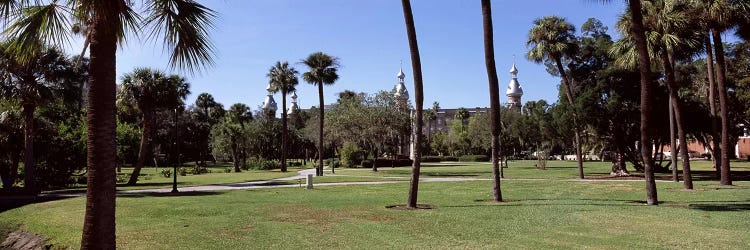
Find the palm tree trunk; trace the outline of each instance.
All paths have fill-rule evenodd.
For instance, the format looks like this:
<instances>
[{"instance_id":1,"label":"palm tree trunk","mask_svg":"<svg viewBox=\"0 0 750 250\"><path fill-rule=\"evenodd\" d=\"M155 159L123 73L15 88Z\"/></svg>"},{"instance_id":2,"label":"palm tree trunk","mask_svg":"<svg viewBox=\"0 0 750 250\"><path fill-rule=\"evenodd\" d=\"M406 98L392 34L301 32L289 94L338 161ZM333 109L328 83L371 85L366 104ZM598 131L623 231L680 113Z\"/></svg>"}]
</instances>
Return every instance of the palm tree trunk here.
<instances>
[{"instance_id":1,"label":"palm tree trunk","mask_svg":"<svg viewBox=\"0 0 750 250\"><path fill-rule=\"evenodd\" d=\"M410 51L414 77L415 105L415 113L414 117L415 121L413 134L415 145L421 145L422 137L422 127L423 119L422 115L423 101L423 87L420 54L418 47L417 38L412 11L411 9L410 0L402 0L402 4ZM419 179L421 154L420 150L415 150L410 183L410 187L408 195L407 208L417 208L417 200Z\"/></svg>"},{"instance_id":2,"label":"palm tree trunk","mask_svg":"<svg viewBox=\"0 0 750 250\"><path fill-rule=\"evenodd\" d=\"M716 102L716 85L714 73L714 66L713 62L714 58L710 35L705 36L706 58L708 81L709 84L707 94L708 103L709 103L712 132L711 134L713 143L712 147L712 159L716 170L719 176L721 172L721 155L719 131L720 129L720 121L717 115ZM707 34L710 34L710 29Z\"/></svg>"},{"instance_id":3,"label":"palm tree trunk","mask_svg":"<svg viewBox=\"0 0 750 250\"><path fill-rule=\"evenodd\" d=\"M323 83L322 81L318 83L319 105L319 134L318 147L319 165L315 175L319 176L323 176L323 154L324 126L324 108Z\"/></svg>"},{"instance_id":4,"label":"palm tree trunk","mask_svg":"<svg viewBox=\"0 0 750 250\"><path fill-rule=\"evenodd\" d=\"M35 181L34 148L34 114L36 107L32 104L23 104L24 128L24 165L25 173L24 184L26 189L32 192L36 193L38 188Z\"/></svg>"},{"instance_id":5,"label":"palm tree trunk","mask_svg":"<svg viewBox=\"0 0 750 250\"><path fill-rule=\"evenodd\" d=\"M675 79L674 68L670 59L670 56L665 53L661 53L662 65L665 72L665 76L669 93L670 104L671 108L670 112L673 113L677 129L681 158L682 156L684 185L685 189L693 189L692 177L691 175L689 155L684 127L684 122L682 118L681 107L677 94L678 87ZM672 151L674 153L674 135L671 135ZM675 173L676 178L676 165L674 165ZM675 154L671 158L676 159ZM670 123L672 123L672 119L670 116ZM674 127L670 124L672 128Z\"/></svg>"},{"instance_id":6,"label":"palm tree trunk","mask_svg":"<svg viewBox=\"0 0 750 250\"><path fill-rule=\"evenodd\" d=\"M732 185L732 181L731 176L729 160L729 125L727 91L725 79L726 66L721 35L721 31L715 28L711 29L713 37L716 60L718 90L719 96L719 101L721 116L721 172L720 185Z\"/></svg>"},{"instance_id":7,"label":"palm tree trunk","mask_svg":"<svg viewBox=\"0 0 750 250\"><path fill-rule=\"evenodd\" d=\"M282 93L282 109L281 113L282 117L282 134L281 157L281 172L287 172L286 152L287 150L287 141L288 127L287 123L286 100L286 91L282 88L281 95Z\"/></svg>"},{"instance_id":8,"label":"palm tree trunk","mask_svg":"<svg viewBox=\"0 0 750 250\"><path fill-rule=\"evenodd\" d=\"M640 74L640 92L641 124L640 132L641 136L640 145L641 156L643 160L647 195L647 205L658 205L658 197L653 170L654 164L651 154L651 138L650 134L651 126L651 115L652 89L650 77L650 63L643 22L641 4L640 0L629 0L629 6L632 22L631 31L636 44L636 48L638 53L638 63Z\"/></svg>"},{"instance_id":9,"label":"palm tree trunk","mask_svg":"<svg viewBox=\"0 0 750 250\"><path fill-rule=\"evenodd\" d=\"M232 155L233 164L234 168L234 171L239 173L241 171L239 163L239 158L238 146L236 143L232 143L231 149Z\"/></svg>"},{"instance_id":10,"label":"palm tree trunk","mask_svg":"<svg viewBox=\"0 0 750 250\"><path fill-rule=\"evenodd\" d=\"M87 141L88 149L87 156L88 180L86 200L86 209L82 232L81 249L116 249L115 232L115 205L116 201L115 190L116 179L115 172L115 166L116 152L115 148L116 110L115 104L116 80L116 60L117 38L115 32L105 20L116 17L104 17L94 14L90 37L91 39L90 46L89 83L87 118L88 126L87 133Z\"/></svg>"},{"instance_id":11,"label":"palm tree trunk","mask_svg":"<svg viewBox=\"0 0 750 250\"><path fill-rule=\"evenodd\" d=\"M500 182L499 150L500 146L499 136L500 132L500 116L499 111L500 107L499 94L499 87L494 55L494 40L491 5L491 0L481 0L482 9L484 42L485 61L489 84L490 100L491 140L492 180L493 178L493 200L497 202L502 201L502 196Z\"/></svg>"},{"instance_id":12,"label":"palm tree trunk","mask_svg":"<svg viewBox=\"0 0 750 250\"><path fill-rule=\"evenodd\" d=\"M555 59L556 65L563 81L565 91L568 101L571 106L571 110L573 115L574 131L574 138L575 142L576 154L578 169L578 173L579 179L584 179L583 164L583 160L581 146L580 133L580 129L578 123L577 111L575 110L574 97L573 93L572 88L568 79L569 79L562 65L561 59L558 57Z\"/></svg>"},{"instance_id":13,"label":"palm tree trunk","mask_svg":"<svg viewBox=\"0 0 750 250\"><path fill-rule=\"evenodd\" d=\"M152 134L153 128L153 111L149 110L143 110L143 132L142 134L139 152L139 156L135 166L127 184L128 185L134 185L137 183L141 170L145 164L145 163L150 152Z\"/></svg>"},{"instance_id":14,"label":"palm tree trunk","mask_svg":"<svg viewBox=\"0 0 750 250\"><path fill-rule=\"evenodd\" d=\"M672 169L672 177L674 182L679 182L678 172L677 165L677 148L675 134L675 119L673 103L671 97L671 90L670 92L670 100L668 103L669 115L670 137L670 154Z\"/></svg>"}]
</instances>

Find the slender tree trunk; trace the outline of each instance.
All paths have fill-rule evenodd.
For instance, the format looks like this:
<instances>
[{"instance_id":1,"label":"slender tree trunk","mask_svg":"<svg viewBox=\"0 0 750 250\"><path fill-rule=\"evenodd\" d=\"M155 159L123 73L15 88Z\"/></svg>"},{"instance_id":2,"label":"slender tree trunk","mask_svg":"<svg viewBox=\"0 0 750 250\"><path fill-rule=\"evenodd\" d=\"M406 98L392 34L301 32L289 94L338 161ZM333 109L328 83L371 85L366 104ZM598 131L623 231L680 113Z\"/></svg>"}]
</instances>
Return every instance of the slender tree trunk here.
<instances>
[{"instance_id":1,"label":"slender tree trunk","mask_svg":"<svg viewBox=\"0 0 750 250\"><path fill-rule=\"evenodd\" d=\"M20 161L20 152L14 152L12 153L11 154L11 167L10 171L9 178L10 187L13 187L15 185L16 181L18 178L18 173Z\"/></svg>"},{"instance_id":2,"label":"slender tree trunk","mask_svg":"<svg viewBox=\"0 0 750 250\"><path fill-rule=\"evenodd\" d=\"M635 41L638 54L638 63L640 74L641 92L640 90L641 125L640 132L641 136L640 145L641 154L643 161L647 195L647 205L658 205L658 197L653 170L654 164L651 154L651 138L650 134L651 126L651 120L652 84L650 78L650 63L646 39L640 0L628 0L632 22L631 31Z\"/></svg>"},{"instance_id":3,"label":"slender tree trunk","mask_svg":"<svg viewBox=\"0 0 750 250\"><path fill-rule=\"evenodd\" d=\"M725 81L726 66L721 35L721 31L715 28L712 28L712 32L716 59L717 78L719 98L719 102L721 114L721 172L720 185L732 185L729 158L729 125L728 106L726 80Z\"/></svg>"},{"instance_id":4,"label":"slender tree trunk","mask_svg":"<svg viewBox=\"0 0 750 250\"><path fill-rule=\"evenodd\" d=\"M579 179L584 179L583 164L583 159L582 155L580 133L580 129L578 125L578 119L577 112L575 107L573 91L568 78L567 74L564 69L562 65L561 59L558 57L555 59L556 65L563 81L566 96L571 107L572 115L573 113L574 137L578 169L578 173Z\"/></svg>"},{"instance_id":5,"label":"slender tree trunk","mask_svg":"<svg viewBox=\"0 0 750 250\"><path fill-rule=\"evenodd\" d=\"M286 91L282 88L282 115L282 134L281 157L281 172L287 172L286 151L287 153L288 130L287 120L286 101Z\"/></svg>"},{"instance_id":6,"label":"slender tree trunk","mask_svg":"<svg viewBox=\"0 0 750 250\"><path fill-rule=\"evenodd\" d=\"M672 177L674 182L679 182L678 172L677 165L677 148L675 134L675 119L673 103L671 96L672 94L670 89L670 100L668 103L669 113L670 135L670 151L672 170Z\"/></svg>"},{"instance_id":7,"label":"slender tree trunk","mask_svg":"<svg viewBox=\"0 0 750 250\"><path fill-rule=\"evenodd\" d=\"M712 147L712 159L718 175L720 176L721 170L721 164L720 133L720 121L717 115L716 102L716 85L714 73L713 50L711 43L711 39L708 35L705 36L706 58L708 81L709 85L708 86L707 97L710 110L711 125L712 129L712 134L711 134L713 143ZM710 29L707 34L710 34Z\"/></svg>"},{"instance_id":8,"label":"slender tree trunk","mask_svg":"<svg viewBox=\"0 0 750 250\"><path fill-rule=\"evenodd\" d=\"M34 145L34 113L36 108L35 105L29 104L23 105L24 127L24 164L25 176L24 181L25 189L37 193L38 189L35 179Z\"/></svg>"},{"instance_id":9,"label":"slender tree trunk","mask_svg":"<svg viewBox=\"0 0 750 250\"><path fill-rule=\"evenodd\" d=\"M117 38L110 24L105 20L117 17L103 17L100 12L92 17L93 21L90 31L91 40L90 45L89 83L87 118L88 126L87 143L88 147L87 154L88 181L86 200L86 209L82 232L81 249L116 249L115 232L115 205L116 201L115 190L116 179L115 166L116 153L115 146L115 122L116 110L115 106L116 78L116 60Z\"/></svg>"},{"instance_id":10,"label":"slender tree trunk","mask_svg":"<svg viewBox=\"0 0 750 250\"><path fill-rule=\"evenodd\" d=\"M682 157L684 185L685 189L693 189L692 176L691 176L689 155L684 127L684 122L682 118L681 107L677 94L678 88L675 78L674 69L669 56L664 53L662 53L661 57L668 89L671 107L670 111L674 116L674 122L670 115L670 127L673 129L672 123L676 123L677 130L680 150L680 154ZM674 166L673 166L675 178L677 182L676 173L677 166L676 163L676 157L674 154L674 134L671 134L672 151L673 153L672 157Z\"/></svg>"},{"instance_id":11,"label":"slender tree trunk","mask_svg":"<svg viewBox=\"0 0 750 250\"><path fill-rule=\"evenodd\" d=\"M141 171L146 161L151 150L151 141L153 129L153 110L143 110L143 131L140 146L138 159L129 179L126 185L135 185L137 182Z\"/></svg>"},{"instance_id":12,"label":"slender tree trunk","mask_svg":"<svg viewBox=\"0 0 750 250\"><path fill-rule=\"evenodd\" d=\"M233 164L234 168L234 171L239 173L241 171L239 163L239 155L238 146L236 143L232 143L231 149L232 155Z\"/></svg>"},{"instance_id":13,"label":"slender tree trunk","mask_svg":"<svg viewBox=\"0 0 750 250\"><path fill-rule=\"evenodd\" d=\"M319 105L319 134L318 147L319 165L316 171L316 176L323 176L323 154L324 148L323 150L324 130L324 104L323 87L323 83L319 81L318 85Z\"/></svg>"},{"instance_id":14,"label":"slender tree trunk","mask_svg":"<svg viewBox=\"0 0 750 250\"><path fill-rule=\"evenodd\" d=\"M500 144L499 136L500 134L500 116L499 111L500 107L499 94L499 87L494 55L494 40L492 16L491 0L481 0L482 9L484 42L485 61L489 84L490 100L491 138L491 153L492 167L493 189L493 200L497 202L502 201L502 196L500 178L500 168L499 164L500 158L499 154Z\"/></svg>"},{"instance_id":15,"label":"slender tree trunk","mask_svg":"<svg viewBox=\"0 0 750 250\"><path fill-rule=\"evenodd\" d=\"M374 158L372 166L372 171L374 172L378 172L377 166L376 163L378 158L377 154L378 153L374 151L373 154Z\"/></svg>"},{"instance_id":16,"label":"slender tree trunk","mask_svg":"<svg viewBox=\"0 0 750 250\"><path fill-rule=\"evenodd\" d=\"M415 104L415 113L414 117L415 121L413 135L415 136L414 140L416 145L421 145L422 137L418 135L422 135L423 111L423 88L421 64L416 32L411 7L410 0L402 0L402 4L410 51L414 78ZM417 199L418 193L421 153L418 149L414 153L414 157L407 204L407 208L417 208Z\"/></svg>"}]
</instances>

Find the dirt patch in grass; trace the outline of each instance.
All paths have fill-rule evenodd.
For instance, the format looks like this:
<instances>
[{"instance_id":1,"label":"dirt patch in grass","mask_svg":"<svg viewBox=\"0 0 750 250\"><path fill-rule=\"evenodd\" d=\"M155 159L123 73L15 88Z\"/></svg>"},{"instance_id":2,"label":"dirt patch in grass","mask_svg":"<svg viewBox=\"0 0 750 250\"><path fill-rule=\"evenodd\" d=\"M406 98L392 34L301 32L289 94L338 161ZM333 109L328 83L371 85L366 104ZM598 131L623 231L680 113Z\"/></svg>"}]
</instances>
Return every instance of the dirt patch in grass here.
<instances>
[{"instance_id":1,"label":"dirt patch in grass","mask_svg":"<svg viewBox=\"0 0 750 250\"><path fill-rule=\"evenodd\" d=\"M406 205L392 205L386 206L386 208L396 210L424 210L435 209L436 207L432 205L424 204L417 204L416 208L411 208Z\"/></svg>"},{"instance_id":2,"label":"dirt patch in grass","mask_svg":"<svg viewBox=\"0 0 750 250\"><path fill-rule=\"evenodd\" d=\"M50 249L53 247L51 244L47 244L47 240L43 237L38 235L18 230L9 234L0 245L0 249Z\"/></svg>"}]
</instances>

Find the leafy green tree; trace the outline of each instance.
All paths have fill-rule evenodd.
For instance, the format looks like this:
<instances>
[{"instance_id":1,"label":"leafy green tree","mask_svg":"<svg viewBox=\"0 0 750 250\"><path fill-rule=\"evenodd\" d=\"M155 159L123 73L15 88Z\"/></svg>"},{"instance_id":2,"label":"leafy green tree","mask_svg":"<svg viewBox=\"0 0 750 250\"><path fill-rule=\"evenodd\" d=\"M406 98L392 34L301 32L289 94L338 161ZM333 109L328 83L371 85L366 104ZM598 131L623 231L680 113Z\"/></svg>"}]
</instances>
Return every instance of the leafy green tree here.
<instances>
[{"instance_id":1,"label":"leafy green tree","mask_svg":"<svg viewBox=\"0 0 750 250\"><path fill-rule=\"evenodd\" d=\"M154 29L150 37L162 37L166 48L170 51L170 63L179 67L191 70L211 63L212 46L208 38L208 30L215 15L213 11L192 0L155 0L145 1L146 17L141 19L131 7L132 2L123 0L105 1L82 0L78 1L4 1L0 2L0 15L8 21L7 29L4 33L11 39L9 50L23 58L32 58L39 48L39 44L61 44L68 40L69 32L73 30L72 24L85 28L85 39L90 55L87 123L89 127L87 134L88 138L88 181L86 215L84 221L81 245L82 249L100 248L107 249L115 248L115 149L115 134L116 53L118 44L125 40L127 34L135 34L146 27Z\"/></svg>"},{"instance_id":2,"label":"leafy green tree","mask_svg":"<svg viewBox=\"0 0 750 250\"><path fill-rule=\"evenodd\" d=\"M24 129L24 154L25 188L36 192L40 188L36 186L34 146L35 120L35 112L38 107L51 101L57 89L62 89L64 82L71 80L64 78L72 76L65 71L70 71L73 65L62 51L54 48L44 48L27 58L23 58L16 54L9 52L12 47L10 43L1 43L0 48L0 92L3 98L9 98L17 100L22 109ZM39 47L44 47L39 44L34 44Z\"/></svg>"},{"instance_id":3,"label":"leafy green tree","mask_svg":"<svg viewBox=\"0 0 750 250\"><path fill-rule=\"evenodd\" d=\"M24 140L23 133L23 124L20 112L16 111L15 107L3 107L0 113L0 158L0 175L2 182L3 188L7 189L11 188L15 185L18 173L20 158L23 151Z\"/></svg>"},{"instance_id":4,"label":"leafy green tree","mask_svg":"<svg viewBox=\"0 0 750 250\"><path fill-rule=\"evenodd\" d=\"M281 92L282 98L282 134L281 157L281 171L286 173L287 169L286 157L288 141L288 125L287 118L288 114L286 106L286 96L291 92L295 91L296 85L298 84L298 80L297 76L298 74L297 70L289 66L288 62L277 62L269 71L268 75L270 83L274 93Z\"/></svg>"},{"instance_id":5,"label":"leafy green tree","mask_svg":"<svg viewBox=\"0 0 750 250\"><path fill-rule=\"evenodd\" d=\"M323 175L323 155L324 121L325 105L323 95L323 85L333 85L339 78L338 72L339 62L338 58L326 54L322 52L315 52L302 61L309 69L309 71L302 74L302 78L307 82L318 87L319 107L319 115L318 113L319 124L318 133L319 131L318 141L319 163L317 173L318 177Z\"/></svg>"},{"instance_id":6,"label":"leafy green tree","mask_svg":"<svg viewBox=\"0 0 750 250\"><path fill-rule=\"evenodd\" d=\"M201 93L195 100L196 114L201 122L198 127L199 149L198 147L199 157L196 162L201 165L205 165L205 159L209 156L210 144L209 146L211 128L223 118L224 112L223 105L215 101L212 95L207 93Z\"/></svg>"},{"instance_id":7,"label":"leafy green tree","mask_svg":"<svg viewBox=\"0 0 750 250\"><path fill-rule=\"evenodd\" d=\"M549 16L534 20L534 25L529 32L527 45L532 47L527 54L527 58L538 63L545 62L552 63L556 66L557 72L561 77L564 90L567 102L573 104L575 99L575 91L576 87L572 85L571 78L563 67L562 60L570 57L576 53L577 48L574 37L575 27L564 19L556 16ZM581 129L578 124L577 113L574 109L571 115L573 115L575 143L578 166L578 175L580 179L584 179L583 168L583 159L581 147Z\"/></svg>"},{"instance_id":8,"label":"leafy green tree","mask_svg":"<svg viewBox=\"0 0 750 250\"><path fill-rule=\"evenodd\" d=\"M235 172L241 172L240 164L241 158L241 153L244 147L243 140L246 136L246 131L240 123L231 119L231 116L226 116L224 120L212 128L211 135L211 147L214 155L219 155L226 154L228 151L233 163Z\"/></svg>"},{"instance_id":9,"label":"leafy green tree","mask_svg":"<svg viewBox=\"0 0 750 250\"><path fill-rule=\"evenodd\" d=\"M134 103L142 114L143 128L141 144L138 159L129 180L127 185L136 185L141 170L144 165L151 150L155 129L155 115L157 111L164 110L172 110L183 106L183 102L189 93L189 85L184 78L177 75L168 75L157 70L146 68L137 68L132 72L124 75L119 98L123 101Z\"/></svg>"}]
</instances>

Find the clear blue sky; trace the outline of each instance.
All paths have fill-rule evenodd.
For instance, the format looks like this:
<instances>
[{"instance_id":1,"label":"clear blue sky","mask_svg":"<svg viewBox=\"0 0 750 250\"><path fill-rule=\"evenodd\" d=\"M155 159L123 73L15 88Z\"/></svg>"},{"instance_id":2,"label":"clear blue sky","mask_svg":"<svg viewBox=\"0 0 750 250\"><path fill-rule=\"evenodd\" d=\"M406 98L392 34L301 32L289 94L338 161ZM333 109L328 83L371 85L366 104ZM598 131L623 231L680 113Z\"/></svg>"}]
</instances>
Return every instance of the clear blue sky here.
<instances>
[{"instance_id":1,"label":"clear blue sky","mask_svg":"<svg viewBox=\"0 0 750 250\"><path fill-rule=\"evenodd\" d=\"M192 87L188 102L192 104L199 93L208 92L227 107L233 103L242 102L255 109L261 104L266 95L267 71L276 61L290 61L301 73L308 69L297 62L313 52L322 51L341 59L340 80L334 85L325 87L325 102L330 103L336 100L335 94L347 89L367 93L390 89L395 85L401 59L407 76L406 83L413 98L413 77L401 5L399 0L238 0L234 1L202 1L220 14L211 36L216 48L216 66L198 75L186 75ZM439 101L444 108L489 106L488 87L484 65L480 0L414 0L412 4L421 55L424 80L425 108L431 107L432 101ZM604 5L592 0L545 0L497 1L493 2L496 58L503 97L500 102L506 102L504 91L510 79L508 72L515 54L521 84L525 93L523 101L543 99L553 102L557 100L557 86L560 80L549 75L543 65L534 64L525 59L527 33L534 19L548 15L562 16L579 28L589 17L599 18L615 34L614 23L624 8L624 1L617 1ZM167 57L160 44L132 39L118 53L118 77L136 67L145 66L168 70ZM318 104L316 88L300 80L298 91L301 107L306 108ZM275 97L280 106L281 99L278 93Z\"/></svg>"}]
</instances>

